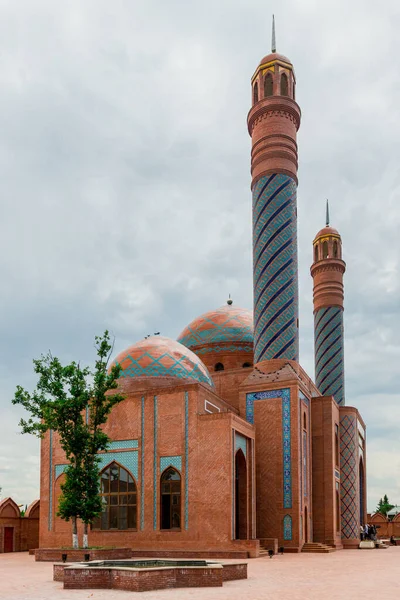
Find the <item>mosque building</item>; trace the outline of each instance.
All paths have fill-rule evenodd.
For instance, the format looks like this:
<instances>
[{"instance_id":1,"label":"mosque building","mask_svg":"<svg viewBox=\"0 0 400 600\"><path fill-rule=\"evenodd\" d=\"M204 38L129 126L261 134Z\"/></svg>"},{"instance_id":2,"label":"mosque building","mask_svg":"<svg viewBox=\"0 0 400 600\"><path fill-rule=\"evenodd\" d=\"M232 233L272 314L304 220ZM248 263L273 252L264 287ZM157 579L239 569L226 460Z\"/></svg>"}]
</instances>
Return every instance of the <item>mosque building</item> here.
<instances>
[{"instance_id":1,"label":"mosque building","mask_svg":"<svg viewBox=\"0 0 400 600\"><path fill-rule=\"evenodd\" d=\"M195 318L183 330L176 341L157 335L137 342L119 354L115 360L122 365L120 388L126 397L114 408L105 429L112 441L108 453L100 453L101 477L100 488L104 509L90 531L90 543L97 546L131 547L135 552L168 556L181 555L259 556L260 549L281 546L287 551L358 548L360 523L366 519L365 425L359 411L345 403L343 339L343 276L345 271L340 234L326 222L313 241L312 265L315 335L315 383L299 364L297 221L298 148L296 138L302 117L296 99L296 78L291 60L276 52L275 36L273 32L272 52L261 60L251 80L253 102L248 115L248 130L252 140L251 163L253 210L253 274L254 312L236 307L230 299L226 305ZM71 526L56 516L60 486L64 478L65 458L56 435L50 432L41 445L40 548L69 546Z\"/></svg>"}]
</instances>

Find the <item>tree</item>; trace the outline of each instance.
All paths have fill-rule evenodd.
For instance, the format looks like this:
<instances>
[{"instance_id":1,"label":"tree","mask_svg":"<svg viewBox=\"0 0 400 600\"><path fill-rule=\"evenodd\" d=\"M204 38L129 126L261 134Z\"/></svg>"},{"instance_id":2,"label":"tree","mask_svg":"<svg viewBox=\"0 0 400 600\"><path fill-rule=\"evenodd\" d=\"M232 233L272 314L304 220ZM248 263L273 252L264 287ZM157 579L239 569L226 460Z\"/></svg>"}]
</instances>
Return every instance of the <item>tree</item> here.
<instances>
[{"instance_id":1,"label":"tree","mask_svg":"<svg viewBox=\"0 0 400 600\"><path fill-rule=\"evenodd\" d=\"M77 521L79 517L84 523L83 548L88 546L88 526L102 510L99 492L99 468L98 451L107 450L109 439L102 429L113 406L124 399L123 395L110 392L116 390L121 369L120 365L114 365L108 370L108 365L113 347L110 343L109 334L106 330L103 336L94 338L97 357L93 371L88 367L82 368L75 361L63 367L59 360L50 353L34 361L34 372L39 375L37 386L32 395L18 385L12 404L20 404L31 414L28 420L20 419L21 433L29 433L41 438L50 430L58 433L61 446L69 463L65 471L65 480L61 487L62 493L59 500L58 515L65 520L72 522L73 547L78 549Z\"/></svg>"},{"instance_id":2,"label":"tree","mask_svg":"<svg viewBox=\"0 0 400 600\"><path fill-rule=\"evenodd\" d=\"M378 505L376 511L386 516L389 510L390 511L394 506L389 501L388 497L385 493L384 497L379 500Z\"/></svg>"}]
</instances>

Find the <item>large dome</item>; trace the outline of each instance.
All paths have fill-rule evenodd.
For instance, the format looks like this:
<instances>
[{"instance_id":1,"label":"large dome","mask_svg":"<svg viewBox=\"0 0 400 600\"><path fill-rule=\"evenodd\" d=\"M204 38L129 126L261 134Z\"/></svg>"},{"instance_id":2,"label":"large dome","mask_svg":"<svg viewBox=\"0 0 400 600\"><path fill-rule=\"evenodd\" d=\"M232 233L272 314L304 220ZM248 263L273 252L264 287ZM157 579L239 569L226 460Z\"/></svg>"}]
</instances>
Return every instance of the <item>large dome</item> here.
<instances>
[{"instance_id":1,"label":"large dome","mask_svg":"<svg viewBox=\"0 0 400 600\"><path fill-rule=\"evenodd\" d=\"M161 336L152 336L136 343L120 353L116 358L113 364L117 363L122 366L122 372L120 376L121 391L126 391L142 381L148 385L157 386L188 382L198 382L207 384L214 387L213 382L205 365L194 353L177 341Z\"/></svg>"},{"instance_id":2,"label":"large dome","mask_svg":"<svg viewBox=\"0 0 400 600\"><path fill-rule=\"evenodd\" d=\"M239 349L250 353L253 349L253 319L252 312L246 309L235 307L230 304L226 304L220 308L206 313L193 320L182 332L178 337L178 341L182 344L191 349L196 349L196 353L199 347L209 347L210 351L216 346L223 345L225 350L230 350L236 353ZM207 348L202 348L206 352Z\"/></svg>"}]
</instances>

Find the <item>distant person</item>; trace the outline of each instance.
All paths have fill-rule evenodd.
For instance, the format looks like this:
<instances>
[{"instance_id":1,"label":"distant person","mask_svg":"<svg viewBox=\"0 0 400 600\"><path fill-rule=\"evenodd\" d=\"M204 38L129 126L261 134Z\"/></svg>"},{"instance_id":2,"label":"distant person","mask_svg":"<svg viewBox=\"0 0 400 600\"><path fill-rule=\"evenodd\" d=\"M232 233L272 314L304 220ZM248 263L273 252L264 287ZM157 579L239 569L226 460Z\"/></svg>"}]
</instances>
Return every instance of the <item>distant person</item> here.
<instances>
[{"instance_id":1,"label":"distant person","mask_svg":"<svg viewBox=\"0 0 400 600\"><path fill-rule=\"evenodd\" d=\"M396 545L396 541L393 534L392 536L391 534L390 540L390 544L392 545Z\"/></svg>"},{"instance_id":2,"label":"distant person","mask_svg":"<svg viewBox=\"0 0 400 600\"><path fill-rule=\"evenodd\" d=\"M368 540L369 538L369 525L367 524L365 524L364 527L365 540Z\"/></svg>"},{"instance_id":3,"label":"distant person","mask_svg":"<svg viewBox=\"0 0 400 600\"><path fill-rule=\"evenodd\" d=\"M363 525L360 525L360 537L361 541L364 541L365 538L364 527Z\"/></svg>"}]
</instances>

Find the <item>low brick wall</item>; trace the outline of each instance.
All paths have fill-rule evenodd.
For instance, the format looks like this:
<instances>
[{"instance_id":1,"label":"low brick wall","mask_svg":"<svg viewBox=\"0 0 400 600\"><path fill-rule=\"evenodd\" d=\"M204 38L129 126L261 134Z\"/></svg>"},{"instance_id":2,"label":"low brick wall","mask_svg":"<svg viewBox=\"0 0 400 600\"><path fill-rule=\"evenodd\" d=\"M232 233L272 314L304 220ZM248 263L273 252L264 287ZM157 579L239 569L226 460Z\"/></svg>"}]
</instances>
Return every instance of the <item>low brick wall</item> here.
<instances>
[{"instance_id":1,"label":"low brick wall","mask_svg":"<svg viewBox=\"0 0 400 600\"><path fill-rule=\"evenodd\" d=\"M223 581L229 581L243 579L247 579L247 563L242 563L240 564L222 564L223 568L222 575Z\"/></svg>"},{"instance_id":2,"label":"low brick wall","mask_svg":"<svg viewBox=\"0 0 400 600\"><path fill-rule=\"evenodd\" d=\"M180 558L195 558L193 559L199 558L203 559L212 558L246 559L249 557L249 553L245 550L230 551L222 550L199 551L177 550L160 550L142 549L140 550L131 550L131 557L134 558Z\"/></svg>"},{"instance_id":3,"label":"low brick wall","mask_svg":"<svg viewBox=\"0 0 400 600\"><path fill-rule=\"evenodd\" d=\"M219 564L203 566L160 567L145 569L106 567L87 568L79 565L67 565L63 563L53 565L53 581L64 582L64 589L119 589L127 591L150 591L159 589L174 588L207 587L221 587L224 581L243 579L247 578L247 563L223 565Z\"/></svg>"},{"instance_id":4,"label":"low brick wall","mask_svg":"<svg viewBox=\"0 0 400 600\"><path fill-rule=\"evenodd\" d=\"M132 552L130 548L89 549L81 549L77 550L69 549L52 548L48 549L40 548L35 550L35 560L43 562L61 562L63 553L67 555L67 562L72 563L83 562L85 559L85 554L89 554L90 558L89 560L104 560L127 559L131 558Z\"/></svg>"}]
</instances>

